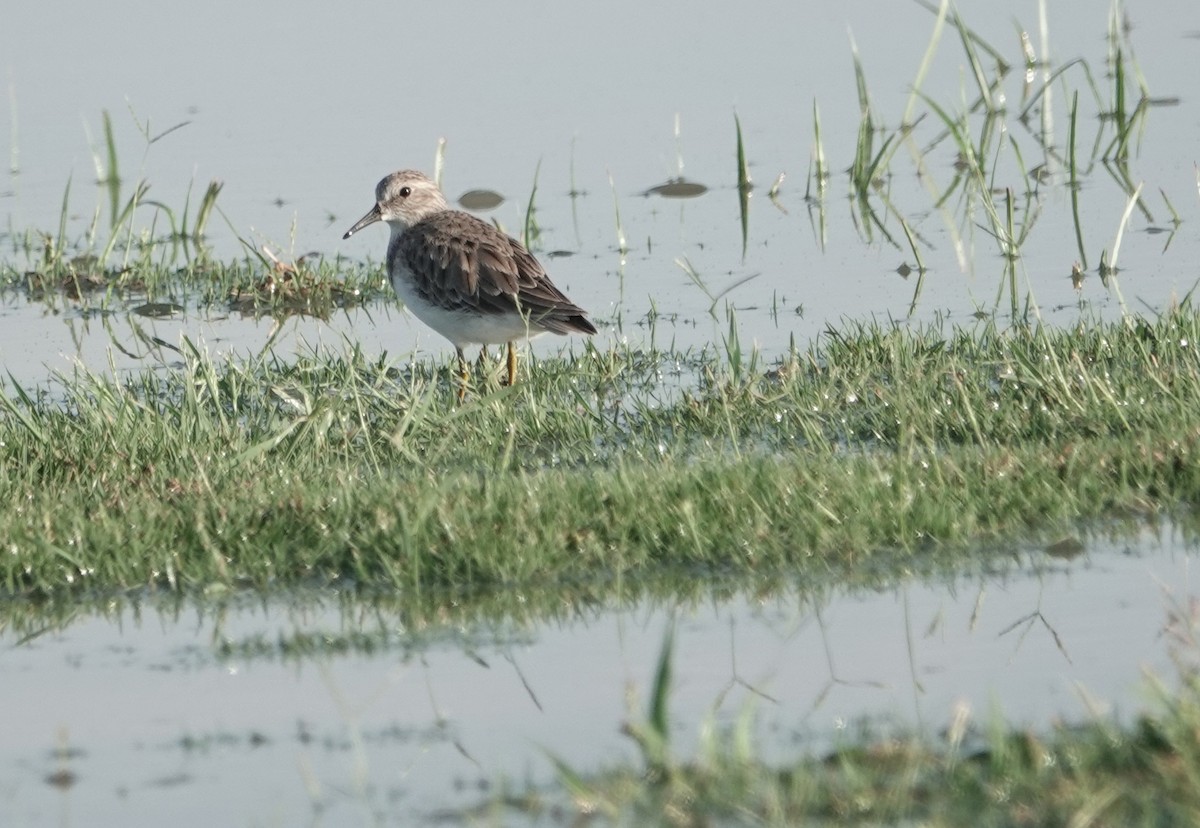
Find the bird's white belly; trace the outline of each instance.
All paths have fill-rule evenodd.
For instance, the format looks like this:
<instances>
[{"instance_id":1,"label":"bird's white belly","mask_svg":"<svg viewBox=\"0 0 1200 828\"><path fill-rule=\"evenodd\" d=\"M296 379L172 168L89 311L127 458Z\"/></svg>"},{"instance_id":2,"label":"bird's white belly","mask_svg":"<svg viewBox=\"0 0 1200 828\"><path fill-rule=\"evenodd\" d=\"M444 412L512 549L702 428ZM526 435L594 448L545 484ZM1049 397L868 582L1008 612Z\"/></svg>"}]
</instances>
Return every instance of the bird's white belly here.
<instances>
[{"instance_id":1,"label":"bird's white belly","mask_svg":"<svg viewBox=\"0 0 1200 828\"><path fill-rule=\"evenodd\" d=\"M530 327L520 313L484 314L469 310L453 309L431 302L417 292L411 280L397 273L390 280L394 290L407 308L421 321L448 339L457 349L472 344L489 345L506 343L539 335L545 331L536 326Z\"/></svg>"}]
</instances>

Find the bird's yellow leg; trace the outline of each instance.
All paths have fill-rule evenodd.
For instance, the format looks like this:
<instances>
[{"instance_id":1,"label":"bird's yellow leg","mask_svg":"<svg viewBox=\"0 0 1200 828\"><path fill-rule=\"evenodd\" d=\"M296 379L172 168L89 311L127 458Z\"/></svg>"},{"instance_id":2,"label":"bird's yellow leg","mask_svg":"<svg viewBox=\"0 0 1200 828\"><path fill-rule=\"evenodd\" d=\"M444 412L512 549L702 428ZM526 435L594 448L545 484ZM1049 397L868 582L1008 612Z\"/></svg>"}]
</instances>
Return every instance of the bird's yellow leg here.
<instances>
[{"instance_id":1,"label":"bird's yellow leg","mask_svg":"<svg viewBox=\"0 0 1200 828\"><path fill-rule=\"evenodd\" d=\"M510 387L515 385L517 370L517 357L514 345L511 341L507 345L507 368L508 384Z\"/></svg>"},{"instance_id":2,"label":"bird's yellow leg","mask_svg":"<svg viewBox=\"0 0 1200 828\"><path fill-rule=\"evenodd\" d=\"M465 398L469 379L469 372L467 363L462 349L457 347L456 352L459 368L459 387L457 396L459 404L463 402Z\"/></svg>"}]
</instances>

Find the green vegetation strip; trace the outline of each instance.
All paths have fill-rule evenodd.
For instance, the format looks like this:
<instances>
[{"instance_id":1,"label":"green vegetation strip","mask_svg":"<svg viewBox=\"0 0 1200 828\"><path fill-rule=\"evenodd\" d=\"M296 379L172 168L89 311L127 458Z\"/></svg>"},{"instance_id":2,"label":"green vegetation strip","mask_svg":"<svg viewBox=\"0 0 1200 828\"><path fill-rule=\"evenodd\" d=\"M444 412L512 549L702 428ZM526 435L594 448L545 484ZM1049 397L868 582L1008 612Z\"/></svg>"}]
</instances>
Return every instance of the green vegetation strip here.
<instances>
[{"instance_id":1,"label":"green vegetation strip","mask_svg":"<svg viewBox=\"0 0 1200 828\"><path fill-rule=\"evenodd\" d=\"M1200 617L1195 606L1173 604L1163 631L1179 677L1177 689L1155 682L1150 686L1157 710L1122 728L1101 717L1082 725L1057 725L1049 734L1013 730L997 715L985 733L973 725L967 707L955 710L948 728L938 736L920 733L882 738L860 728L824 755L769 762L761 758L754 704L747 705L735 723L719 727L711 714L703 724L695 756L683 761L671 750L672 734L678 732L670 716L674 630L668 629L650 687L644 718L627 721L622 730L638 747L641 759L585 775L552 755L559 779L553 789L502 790L463 818L468 824L510 824L513 813L524 814L532 823L548 816L564 825L586 820L606 825L671 826L721 825L1144 826L1200 824L1197 780L1200 775Z\"/></svg>"},{"instance_id":2,"label":"green vegetation strip","mask_svg":"<svg viewBox=\"0 0 1200 828\"><path fill-rule=\"evenodd\" d=\"M525 366L517 387L498 387L496 366L481 366L466 405L458 406L446 373L423 364L398 367L352 354L282 363L270 357L220 366L192 347L182 368L117 381L83 373L37 391L7 382L0 397L1 586L12 596L161 586L192 589L221 585L277 586L342 579L373 588L481 587L563 582L680 566L735 573L835 574L873 565L925 569L969 543L1031 530L1058 531L1075 519L1187 506L1199 492L1200 314L1186 306L1151 320L1089 325L1075 330L1000 330L985 322L972 330L858 328L827 333L815 347L765 371L734 347L721 354L588 350L574 357Z\"/></svg>"},{"instance_id":3,"label":"green vegetation strip","mask_svg":"<svg viewBox=\"0 0 1200 828\"><path fill-rule=\"evenodd\" d=\"M758 755L749 719L727 732L706 735L697 759L688 762L656 761L647 750L643 762L585 778L559 761L560 790L550 793L529 791L498 796L463 821L468 824L510 824L514 812L541 819L564 813L557 825L588 818L599 825L679 826L709 825L1138 826L1193 825L1200 823L1200 805L1196 795L1200 764L1196 732L1200 725L1200 685L1193 674L1178 697L1164 695L1162 715L1144 718L1128 730L1101 723L1072 728L1062 727L1047 735L1011 731L1002 723L971 745L930 742L923 738L873 740L838 749L825 756L775 764L764 763Z\"/></svg>"}]
</instances>

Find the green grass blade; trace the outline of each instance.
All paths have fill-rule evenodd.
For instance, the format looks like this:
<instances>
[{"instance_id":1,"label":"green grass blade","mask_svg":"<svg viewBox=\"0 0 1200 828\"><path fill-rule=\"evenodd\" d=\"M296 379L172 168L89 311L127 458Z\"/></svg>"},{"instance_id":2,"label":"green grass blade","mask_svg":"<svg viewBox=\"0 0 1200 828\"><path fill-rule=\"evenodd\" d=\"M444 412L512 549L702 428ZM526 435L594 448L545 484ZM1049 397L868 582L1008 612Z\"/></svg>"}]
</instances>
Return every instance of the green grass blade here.
<instances>
[{"instance_id":1,"label":"green grass blade","mask_svg":"<svg viewBox=\"0 0 1200 828\"><path fill-rule=\"evenodd\" d=\"M818 103L814 97L813 104L813 131L814 135L813 158L813 175L808 185L815 181L816 185L816 198L823 199L829 176L829 172L822 139L820 113ZM810 191L806 185L806 199L810 198Z\"/></svg>"},{"instance_id":2,"label":"green grass blade","mask_svg":"<svg viewBox=\"0 0 1200 828\"><path fill-rule=\"evenodd\" d=\"M108 192L110 203L111 229L115 230L118 224L118 216L120 196L120 180L118 158L112 126L111 116L105 109L102 114L104 137L107 153L107 168L104 178L100 183L106 186Z\"/></svg>"},{"instance_id":3,"label":"green grass blade","mask_svg":"<svg viewBox=\"0 0 1200 828\"><path fill-rule=\"evenodd\" d=\"M117 243L118 237L124 228L129 239L134 235L133 215L137 207L142 203L149 186L145 181L139 181L133 193L117 217L108 241L99 258L101 264L106 263L109 256Z\"/></svg>"},{"instance_id":4,"label":"green grass blade","mask_svg":"<svg viewBox=\"0 0 1200 828\"><path fill-rule=\"evenodd\" d=\"M736 144L737 156L737 184L742 240L742 259L745 259L748 247L749 202L752 186L746 157L740 120L735 111Z\"/></svg>"},{"instance_id":5,"label":"green grass blade","mask_svg":"<svg viewBox=\"0 0 1200 828\"><path fill-rule=\"evenodd\" d=\"M951 5L950 0L942 0L937 10L934 26L930 36L929 42L917 71L901 122L902 126L908 127L914 123L913 114L918 100L917 91L921 89L931 66L943 33L946 19Z\"/></svg>"},{"instance_id":6,"label":"green grass blade","mask_svg":"<svg viewBox=\"0 0 1200 828\"><path fill-rule=\"evenodd\" d=\"M649 736L653 741L653 750L647 760L653 769L664 772L669 770L669 753L670 723L669 708L673 677L672 667L674 644L674 620L667 625L651 689L651 695L648 713Z\"/></svg>"},{"instance_id":7,"label":"green grass blade","mask_svg":"<svg viewBox=\"0 0 1200 828\"><path fill-rule=\"evenodd\" d=\"M617 249L623 262L625 256L629 250L626 237L623 228L620 211L619 200L615 185L615 181L610 171L608 175L611 191L613 195L614 215L617 244Z\"/></svg>"},{"instance_id":8,"label":"green grass blade","mask_svg":"<svg viewBox=\"0 0 1200 828\"><path fill-rule=\"evenodd\" d=\"M541 159L537 163L523 222L522 239L524 246L529 250L533 250L540 236L540 231L536 219L536 197L540 172Z\"/></svg>"},{"instance_id":9,"label":"green grass blade","mask_svg":"<svg viewBox=\"0 0 1200 828\"><path fill-rule=\"evenodd\" d=\"M214 180L209 183L202 199L191 235L194 240L199 241L204 238L209 220L216 205L216 201L224 185L222 181Z\"/></svg>"},{"instance_id":10,"label":"green grass blade","mask_svg":"<svg viewBox=\"0 0 1200 828\"><path fill-rule=\"evenodd\" d=\"M10 383L19 401L19 405L11 399L7 394L0 390L0 409L7 412L16 419L27 432L39 443L49 448L52 443L44 428L39 423L40 415L36 414L37 408L29 395L9 370L8 375Z\"/></svg>"},{"instance_id":11,"label":"green grass blade","mask_svg":"<svg viewBox=\"0 0 1200 828\"><path fill-rule=\"evenodd\" d=\"M72 179L69 175L64 191L60 212L57 239L47 246L48 261L49 269L56 267L65 254L67 241L66 237L69 212L69 203Z\"/></svg>"},{"instance_id":12,"label":"green grass blade","mask_svg":"<svg viewBox=\"0 0 1200 828\"><path fill-rule=\"evenodd\" d=\"M979 92L979 99L983 104L987 112L992 113L998 112L1000 108L993 96L993 87L999 81L989 82L976 45L976 39L970 29L966 26L956 8L954 14L956 27L960 34L961 43Z\"/></svg>"},{"instance_id":13,"label":"green grass blade","mask_svg":"<svg viewBox=\"0 0 1200 828\"><path fill-rule=\"evenodd\" d=\"M1079 197L1080 187L1078 176L1077 145L1078 90L1073 94L1070 115L1068 137L1068 157L1069 185L1072 205L1072 215L1079 256L1082 269L1086 271L1087 267L1087 257L1079 211Z\"/></svg>"}]
</instances>

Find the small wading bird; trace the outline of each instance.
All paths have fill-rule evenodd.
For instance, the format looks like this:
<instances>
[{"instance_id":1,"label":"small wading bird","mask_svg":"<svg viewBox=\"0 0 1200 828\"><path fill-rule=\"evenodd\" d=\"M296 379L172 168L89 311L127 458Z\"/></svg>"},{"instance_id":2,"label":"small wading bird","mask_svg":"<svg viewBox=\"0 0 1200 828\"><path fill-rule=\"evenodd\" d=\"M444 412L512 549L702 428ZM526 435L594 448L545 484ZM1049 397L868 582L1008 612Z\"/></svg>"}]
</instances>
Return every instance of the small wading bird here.
<instances>
[{"instance_id":1,"label":"small wading bird","mask_svg":"<svg viewBox=\"0 0 1200 828\"><path fill-rule=\"evenodd\" d=\"M451 341L456 350L460 372L459 400L464 399L468 377L464 346L506 344L508 384L515 383L517 366L514 342L547 332L595 334L596 329L586 316L586 311L573 303L553 284L541 264L520 242L471 214L451 208L435 183L419 171L403 170L385 177L376 187L376 204L343 235L344 240L374 222L385 221L392 229L386 257L388 276L396 293L417 318Z\"/></svg>"}]
</instances>

